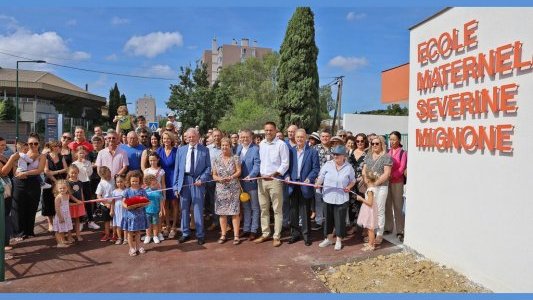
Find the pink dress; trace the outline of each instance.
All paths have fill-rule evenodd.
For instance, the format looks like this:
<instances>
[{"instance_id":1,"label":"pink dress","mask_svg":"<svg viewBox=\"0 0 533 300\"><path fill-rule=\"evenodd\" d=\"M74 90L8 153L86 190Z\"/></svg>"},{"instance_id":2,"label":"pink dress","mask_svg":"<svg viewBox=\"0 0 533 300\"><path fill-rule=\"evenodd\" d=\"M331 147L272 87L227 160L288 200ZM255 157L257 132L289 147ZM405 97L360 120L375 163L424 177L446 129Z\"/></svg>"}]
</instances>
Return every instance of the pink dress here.
<instances>
[{"instance_id":1,"label":"pink dress","mask_svg":"<svg viewBox=\"0 0 533 300\"><path fill-rule=\"evenodd\" d=\"M364 228L371 229L376 229L378 226L378 219L377 215L378 211L377 208L375 194L376 196L376 191L375 187L369 187L365 194L365 198L367 198L369 192L373 192L374 196L374 200L372 206L368 206L367 204L363 203L361 207L357 221L357 224Z\"/></svg>"}]
</instances>

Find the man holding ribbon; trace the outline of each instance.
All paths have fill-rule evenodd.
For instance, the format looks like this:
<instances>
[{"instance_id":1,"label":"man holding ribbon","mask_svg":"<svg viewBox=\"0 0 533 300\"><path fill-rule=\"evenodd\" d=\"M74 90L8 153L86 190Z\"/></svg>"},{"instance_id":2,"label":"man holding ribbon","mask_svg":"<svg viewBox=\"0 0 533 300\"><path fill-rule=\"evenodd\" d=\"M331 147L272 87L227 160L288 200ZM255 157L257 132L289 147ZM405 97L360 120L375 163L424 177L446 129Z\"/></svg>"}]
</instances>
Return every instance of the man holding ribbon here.
<instances>
[{"instance_id":1,"label":"man holding ribbon","mask_svg":"<svg viewBox=\"0 0 533 300\"><path fill-rule=\"evenodd\" d=\"M186 133L189 139L189 143L179 148L177 152L175 165L173 190L176 196L180 199L182 236L179 238L178 243L183 243L190 240L191 231L190 228L190 207L193 206L194 219L196 231L197 243L202 246L205 242L205 237L203 217L205 190L205 182L211 181L211 164L209 150L204 146L199 143L199 133L197 129L193 128L189 128Z\"/></svg>"}]
</instances>

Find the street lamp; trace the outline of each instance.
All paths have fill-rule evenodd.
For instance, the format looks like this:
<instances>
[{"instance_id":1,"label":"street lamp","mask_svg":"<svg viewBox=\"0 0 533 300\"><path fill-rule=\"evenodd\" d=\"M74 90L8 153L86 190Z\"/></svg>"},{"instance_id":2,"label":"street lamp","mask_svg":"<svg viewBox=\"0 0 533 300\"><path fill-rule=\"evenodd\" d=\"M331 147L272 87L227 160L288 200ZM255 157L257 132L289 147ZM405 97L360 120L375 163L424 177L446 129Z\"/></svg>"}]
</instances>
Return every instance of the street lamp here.
<instances>
[{"instance_id":1,"label":"street lamp","mask_svg":"<svg viewBox=\"0 0 533 300\"><path fill-rule=\"evenodd\" d=\"M19 63L46 63L46 61L42 60L24 60L20 61L16 61L16 112L15 117L16 133L16 137L15 142L18 142L19 138L19 126L18 122L19 116Z\"/></svg>"}]
</instances>

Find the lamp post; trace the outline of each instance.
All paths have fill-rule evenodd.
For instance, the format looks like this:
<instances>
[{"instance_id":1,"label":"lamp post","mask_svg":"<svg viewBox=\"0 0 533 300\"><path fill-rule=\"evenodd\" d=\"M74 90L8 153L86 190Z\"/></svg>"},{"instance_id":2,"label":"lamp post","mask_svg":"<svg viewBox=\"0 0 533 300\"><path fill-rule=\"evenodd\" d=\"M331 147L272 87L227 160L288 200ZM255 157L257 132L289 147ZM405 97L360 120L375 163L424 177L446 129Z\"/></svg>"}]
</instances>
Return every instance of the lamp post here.
<instances>
[{"instance_id":1,"label":"lamp post","mask_svg":"<svg viewBox=\"0 0 533 300\"><path fill-rule=\"evenodd\" d=\"M15 142L18 142L19 138L19 121L18 123L19 115L19 63L46 63L46 61L42 60L22 60L20 61L16 61L16 111L15 115L16 135Z\"/></svg>"}]
</instances>

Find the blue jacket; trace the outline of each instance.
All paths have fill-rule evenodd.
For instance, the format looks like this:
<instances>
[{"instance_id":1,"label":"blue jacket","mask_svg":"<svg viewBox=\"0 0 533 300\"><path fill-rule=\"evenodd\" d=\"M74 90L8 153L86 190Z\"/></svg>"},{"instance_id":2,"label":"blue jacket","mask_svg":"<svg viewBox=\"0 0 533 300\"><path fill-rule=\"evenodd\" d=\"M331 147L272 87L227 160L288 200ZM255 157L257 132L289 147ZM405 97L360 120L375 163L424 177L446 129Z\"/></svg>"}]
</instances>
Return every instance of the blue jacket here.
<instances>
[{"instance_id":1,"label":"blue jacket","mask_svg":"<svg viewBox=\"0 0 533 300\"><path fill-rule=\"evenodd\" d=\"M255 177L259 176L260 168L260 163L259 148L255 143L251 143L241 163L241 174L240 178L248 177ZM252 181L241 181L241 185L243 189L248 192L252 190L257 190L257 179ZM238 145L236 149L236 154L240 157L243 147L242 145Z\"/></svg>"},{"instance_id":2,"label":"blue jacket","mask_svg":"<svg viewBox=\"0 0 533 300\"><path fill-rule=\"evenodd\" d=\"M289 177L290 181L296 181L303 182L307 179L309 179L309 183L314 184L316 179L319 175L320 167L318 153L315 149L305 145L301 170L300 178L301 179L297 180L298 172L298 160L297 149L296 147L290 148L290 165L288 173L285 178ZM314 197L315 190L314 187L301 186L302 194L304 198L310 198ZM295 185L289 185L289 192L290 196L293 193Z\"/></svg>"},{"instance_id":3,"label":"blue jacket","mask_svg":"<svg viewBox=\"0 0 533 300\"><path fill-rule=\"evenodd\" d=\"M210 159L209 150L204 146L200 144L196 144L196 154L195 158L196 162L195 167L194 174L192 174L195 179L195 181L200 180L201 182L205 182L211 180L211 163ZM174 177L173 192L181 192L185 175L185 170L187 154L189 146L185 145L178 148L176 155L176 160L174 172ZM199 187L201 192L205 192L205 185L202 185Z\"/></svg>"}]
</instances>

